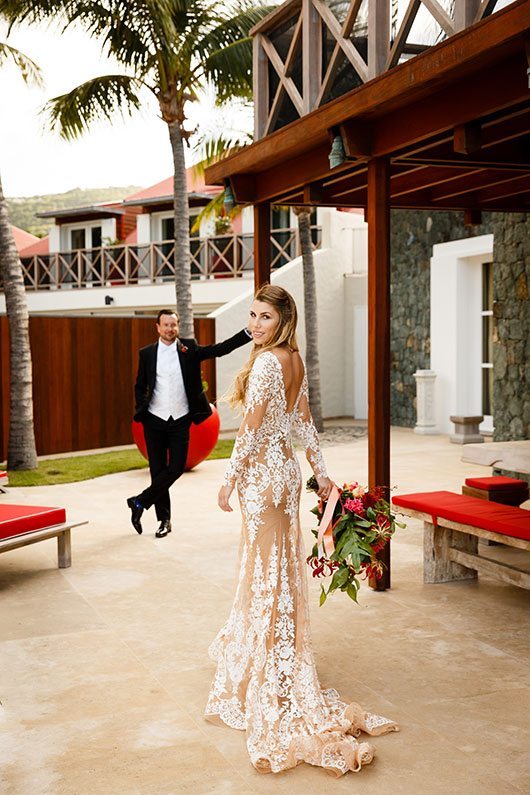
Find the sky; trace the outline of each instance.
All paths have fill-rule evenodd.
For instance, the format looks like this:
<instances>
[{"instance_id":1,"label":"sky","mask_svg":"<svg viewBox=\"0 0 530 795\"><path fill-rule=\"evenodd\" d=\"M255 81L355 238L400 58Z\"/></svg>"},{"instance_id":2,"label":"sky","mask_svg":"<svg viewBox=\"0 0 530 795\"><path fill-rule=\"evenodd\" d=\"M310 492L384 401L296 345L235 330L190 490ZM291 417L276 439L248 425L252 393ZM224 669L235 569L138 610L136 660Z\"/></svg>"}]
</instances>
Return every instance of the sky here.
<instances>
[{"instance_id":1,"label":"sky","mask_svg":"<svg viewBox=\"0 0 530 795\"><path fill-rule=\"evenodd\" d=\"M67 92L81 83L97 75L123 72L123 67L102 56L100 44L79 30L62 33L54 28L21 26L13 30L8 39L6 25L0 22L0 39L21 50L40 66L45 82L44 89L26 86L15 67L3 65L0 72L0 106L3 110L0 125L0 172L6 197L29 196L66 191L70 189L129 185L148 186L168 177L172 172L172 158L166 124L159 119L156 99L147 90L143 110L123 119L118 115L112 123L102 122L92 125L89 133L73 142L64 142L56 133L48 132L41 110L47 99ZM252 113L248 109L234 108L221 112L215 108L212 94L190 107L191 124L209 132L219 129L252 129Z\"/></svg>"}]
</instances>

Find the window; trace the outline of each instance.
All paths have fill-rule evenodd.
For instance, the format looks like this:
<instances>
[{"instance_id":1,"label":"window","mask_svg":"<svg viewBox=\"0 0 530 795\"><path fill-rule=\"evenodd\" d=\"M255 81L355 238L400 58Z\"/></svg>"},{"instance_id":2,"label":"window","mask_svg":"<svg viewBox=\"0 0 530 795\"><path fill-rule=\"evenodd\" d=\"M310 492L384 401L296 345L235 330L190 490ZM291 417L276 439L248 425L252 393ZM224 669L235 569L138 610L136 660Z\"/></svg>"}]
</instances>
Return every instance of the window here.
<instances>
[{"instance_id":1,"label":"window","mask_svg":"<svg viewBox=\"0 0 530 795\"><path fill-rule=\"evenodd\" d=\"M493 344L493 265L490 261L482 264L482 363L482 412L485 417L491 417L493 413L493 356L492 352Z\"/></svg>"},{"instance_id":2,"label":"window","mask_svg":"<svg viewBox=\"0 0 530 795\"><path fill-rule=\"evenodd\" d=\"M72 229L70 232L70 250L77 250L86 248L86 230L83 228L79 228L77 229Z\"/></svg>"}]
</instances>

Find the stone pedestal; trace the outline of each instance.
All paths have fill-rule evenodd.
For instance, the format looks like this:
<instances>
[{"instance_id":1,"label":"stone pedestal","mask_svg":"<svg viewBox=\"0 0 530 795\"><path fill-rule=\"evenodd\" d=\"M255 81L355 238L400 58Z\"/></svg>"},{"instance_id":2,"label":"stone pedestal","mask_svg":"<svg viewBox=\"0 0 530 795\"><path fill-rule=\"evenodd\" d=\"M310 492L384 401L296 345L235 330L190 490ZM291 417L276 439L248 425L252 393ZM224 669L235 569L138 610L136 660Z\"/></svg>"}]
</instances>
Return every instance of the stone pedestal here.
<instances>
[{"instance_id":1,"label":"stone pedestal","mask_svg":"<svg viewBox=\"0 0 530 795\"><path fill-rule=\"evenodd\" d=\"M450 436L450 441L457 444L484 443L484 438L479 432L479 426L485 417L481 416L451 416L450 419L455 425L455 433Z\"/></svg>"},{"instance_id":2,"label":"stone pedestal","mask_svg":"<svg viewBox=\"0 0 530 795\"><path fill-rule=\"evenodd\" d=\"M433 370L418 370L413 374L416 381L416 402L417 420L414 432L418 434L426 435L439 434L436 424L435 413L435 397L434 393L436 374Z\"/></svg>"}]
</instances>

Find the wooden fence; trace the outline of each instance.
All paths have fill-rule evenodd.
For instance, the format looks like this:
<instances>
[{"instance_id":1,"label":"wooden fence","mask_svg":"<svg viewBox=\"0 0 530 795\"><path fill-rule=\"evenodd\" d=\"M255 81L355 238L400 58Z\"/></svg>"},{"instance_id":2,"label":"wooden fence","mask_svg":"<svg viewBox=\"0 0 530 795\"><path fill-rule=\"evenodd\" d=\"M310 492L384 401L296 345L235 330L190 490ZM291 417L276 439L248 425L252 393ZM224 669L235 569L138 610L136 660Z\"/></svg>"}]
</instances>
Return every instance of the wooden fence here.
<instances>
[{"instance_id":1,"label":"wooden fence","mask_svg":"<svg viewBox=\"0 0 530 795\"><path fill-rule=\"evenodd\" d=\"M30 317L30 336L33 364L33 390L36 442L38 455L99 448L132 443L131 424L134 403L133 388L136 376L139 349L157 340L155 318L48 317ZM7 458L9 416L9 334L7 318L3 315L0 319L0 461ZM200 343L209 344L215 341L215 320L207 318L195 319L195 334ZM203 377L208 383L208 398L213 402L216 396L215 359L203 362Z\"/></svg>"}]
</instances>

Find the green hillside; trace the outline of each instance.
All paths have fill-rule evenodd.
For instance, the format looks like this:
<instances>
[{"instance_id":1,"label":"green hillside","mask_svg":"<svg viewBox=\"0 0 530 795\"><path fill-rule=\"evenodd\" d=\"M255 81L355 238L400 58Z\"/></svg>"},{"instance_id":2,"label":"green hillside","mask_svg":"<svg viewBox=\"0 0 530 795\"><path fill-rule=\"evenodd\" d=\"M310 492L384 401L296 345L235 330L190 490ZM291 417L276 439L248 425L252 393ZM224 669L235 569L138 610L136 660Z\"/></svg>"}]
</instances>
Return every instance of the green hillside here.
<instances>
[{"instance_id":1,"label":"green hillside","mask_svg":"<svg viewBox=\"0 0 530 795\"><path fill-rule=\"evenodd\" d=\"M116 187L85 189L76 188L63 193L52 194L29 197L16 197L7 199L11 223L16 226L40 237L44 236L48 232L49 220L36 218L35 213L44 211L88 205L100 202L119 200L140 190L139 186L127 186L125 187Z\"/></svg>"}]
</instances>

